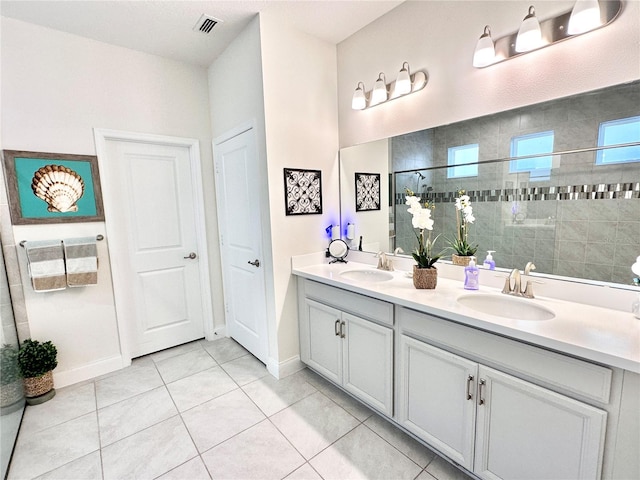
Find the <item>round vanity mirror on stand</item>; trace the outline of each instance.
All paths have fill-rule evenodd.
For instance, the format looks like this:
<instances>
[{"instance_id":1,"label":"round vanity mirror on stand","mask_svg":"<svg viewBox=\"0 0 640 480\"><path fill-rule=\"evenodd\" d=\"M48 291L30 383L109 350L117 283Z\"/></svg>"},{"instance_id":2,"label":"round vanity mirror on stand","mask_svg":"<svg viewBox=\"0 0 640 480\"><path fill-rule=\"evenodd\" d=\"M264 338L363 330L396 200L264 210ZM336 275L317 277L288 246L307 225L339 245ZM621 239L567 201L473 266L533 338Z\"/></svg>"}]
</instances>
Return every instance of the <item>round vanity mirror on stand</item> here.
<instances>
[{"instance_id":1,"label":"round vanity mirror on stand","mask_svg":"<svg viewBox=\"0 0 640 480\"><path fill-rule=\"evenodd\" d=\"M328 263L334 263L338 262L347 263L344 259L348 254L349 248L346 242L340 239L335 240L331 241L327 250L329 255L333 259Z\"/></svg>"}]
</instances>

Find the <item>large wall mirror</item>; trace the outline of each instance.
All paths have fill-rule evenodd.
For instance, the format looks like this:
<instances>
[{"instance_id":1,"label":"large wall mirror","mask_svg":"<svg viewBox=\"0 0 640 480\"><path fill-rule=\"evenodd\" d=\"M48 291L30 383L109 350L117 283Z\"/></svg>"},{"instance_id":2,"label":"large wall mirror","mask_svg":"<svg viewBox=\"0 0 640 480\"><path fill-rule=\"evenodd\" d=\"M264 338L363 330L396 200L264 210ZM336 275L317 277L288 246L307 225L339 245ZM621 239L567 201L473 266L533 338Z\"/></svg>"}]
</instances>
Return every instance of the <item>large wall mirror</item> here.
<instances>
[{"instance_id":1,"label":"large wall mirror","mask_svg":"<svg viewBox=\"0 0 640 480\"><path fill-rule=\"evenodd\" d=\"M522 269L529 260L536 264L536 273L623 285L632 285L631 266L640 252L640 81L600 90L343 149L340 153L340 200L343 237L352 249L368 251L393 251L399 247L409 254L415 247L415 236L405 202L405 189L409 188L426 201L434 203L434 235L443 234L438 241L440 247L446 247L445 237L452 238L456 232L455 199L461 188L470 196L475 220L469 231L469 242L478 245L477 257L481 263L488 250L493 250L497 267Z\"/></svg>"}]
</instances>

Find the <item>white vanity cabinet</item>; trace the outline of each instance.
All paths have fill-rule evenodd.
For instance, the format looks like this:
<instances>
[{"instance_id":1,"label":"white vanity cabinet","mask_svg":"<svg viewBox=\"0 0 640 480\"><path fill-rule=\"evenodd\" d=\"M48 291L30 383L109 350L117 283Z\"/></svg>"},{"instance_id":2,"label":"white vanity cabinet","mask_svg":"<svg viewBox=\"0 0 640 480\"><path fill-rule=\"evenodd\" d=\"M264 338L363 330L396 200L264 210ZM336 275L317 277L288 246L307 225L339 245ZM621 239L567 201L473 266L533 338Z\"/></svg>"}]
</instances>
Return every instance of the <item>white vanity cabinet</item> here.
<instances>
[{"instance_id":1,"label":"white vanity cabinet","mask_svg":"<svg viewBox=\"0 0 640 480\"><path fill-rule=\"evenodd\" d=\"M429 343L429 332L433 329L434 343L455 346L461 335L470 343L478 342L474 357L486 356L489 361L501 355L499 345L486 345L492 353L483 348L483 333L448 324L439 319L401 309L400 329L403 315L409 322L408 333L416 331L415 327L424 332L424 341L404 334L400 335L398 410L398 420L401 425L479 477L489 479L600 479L603 457L607 412L570 397L521 379ZM568 388L584 388L594 395L609 394L605 384L611 379L609 369L577 361L573 369L584 368L584 374L595 378L596 384L589 387L583 379L575 379ZM540 375L539 368L528 364L537 352L530 350L529 359L516 361L515 371L528 370L524 376ZM509 351L509 341L493 336L497 342L507 342L505 352ZM562 358L554 368L564 368L565 364ZM557 381L552 371L548 384Z\"/></svg>"},{"instance_id":2,"label":"white vanity cabinet","mask_svg":"<svg viewBox=\"0 0 640 480\"><path fill-rule=\"evenodd\" d=\"M300 314L300 336L301 360L319 373L386 415L393 416L393 306L386 302L309 281L301 280L298 286L301 290L299 310Z\"/></svg>"},{"instance_id":3,"label":"white vanity cabinet","mask_svg":"<svg viewBox=\"0 0 640 480\"><path fill-rule=\"evenodd\" d=\"M490 321L461 314L456 302L461 286L445 278L436 292L419 292L400 274L385 283L342 282L341 274L354 266L321 264L297 269L301 361L386 416L389 420L480 479L590 479L623 480L640 479L640 377L635 362L637 323L627 324L628 317L614 311L592 311L579 303L561 307L559 318L547 322L521 321L526 338L518 337L518 322ZM612 355L609 343L625 351L624 357ZM566 329L572 329L576 341L567 341ZM593 322L595 317L605 321L601 325ZM598 348L597 341L603 341L603 349Z\"/></svg>"}]
</instances>

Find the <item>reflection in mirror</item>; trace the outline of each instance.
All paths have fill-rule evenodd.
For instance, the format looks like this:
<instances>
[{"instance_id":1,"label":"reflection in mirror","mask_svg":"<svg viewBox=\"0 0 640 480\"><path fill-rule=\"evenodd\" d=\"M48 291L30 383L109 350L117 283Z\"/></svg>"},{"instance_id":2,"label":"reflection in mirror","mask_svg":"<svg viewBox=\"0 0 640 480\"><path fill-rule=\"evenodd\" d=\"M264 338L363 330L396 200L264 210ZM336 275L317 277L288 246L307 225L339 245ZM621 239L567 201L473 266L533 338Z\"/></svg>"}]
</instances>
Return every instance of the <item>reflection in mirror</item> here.
<instances>
[{"instance_id":1,"label":"reflection in mirror","mask_svg":"<svg viewBox=\"0 0 640 480\"><path fill-rule=\"evenodd\" d=\"M349 231L343 232L343 237L351 249L361 249L365 251L389 251L393 249L390 237L390 226L393 222L389 212L394 211L390 208L389 171L390 161L389 140L382 140L340 150L341 225L352 225ZM358 181L364 178L371 179L371 175L378 175L378 180L369 183Z\"/></svg>"},{"instance_id":2,"label":"reflection in mirror","mask_svg":"<svg viewBox=\"0 0 640 480\"><path fill-rule=\"evenodd\" d=\"M359 225L358 235L375 241L380 247L362 248L373 252L385 249L382 228L389 232L387 252L399 247L408 252L414 249L415 238L404 198L405 187L436 205L434 234L442 233L451 240L455 234L455 195L463 188L471 198L475 220L469 231L469 242L478 245L477 258L481 264L488 250L495 250L494 258L498 267L522 269L527 262L533 261L539 273L629 285L632 281L630 267L640 252L640 81L515 110L390 138L387 149L392 177L392 209L369 231L365 227L372 223L363 215L373 213L348 210L355 201L354 193L344 186L352 184L354 170L375 171L365 160L372 158L368 144L341 150L341 206L349 217L341 219ZM374 164L382 171L383 159ZM351 161L361 162L354 168Z\"/></svg>"}]
</instances>

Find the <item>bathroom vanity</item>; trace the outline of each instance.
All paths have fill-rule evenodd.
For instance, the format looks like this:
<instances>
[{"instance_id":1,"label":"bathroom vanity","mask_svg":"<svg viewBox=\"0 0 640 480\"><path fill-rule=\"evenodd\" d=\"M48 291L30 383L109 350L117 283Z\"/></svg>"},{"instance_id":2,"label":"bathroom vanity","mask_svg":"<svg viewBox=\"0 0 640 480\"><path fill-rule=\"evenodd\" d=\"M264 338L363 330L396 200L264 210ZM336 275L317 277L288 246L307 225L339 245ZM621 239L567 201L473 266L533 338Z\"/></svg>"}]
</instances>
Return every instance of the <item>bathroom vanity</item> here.
<instances>
[{"instance_id":1,"label":"bathroom vanity","mask_svg":"<svg viewBox=\"0 0 640 480\"><path fill-rule=\"evenodd\" d=\"M404 271L382 272L371 265L353 262L331 265L293 260L293 273L298 276L300 351L301 361L423 442L479 478L584 479L613 478L621 479L640 478L638 455L640 447L640 324L630 313L549 298L523 299L502 295L497 288L483 287L477 292L466 292L458 280L440 277L436 290L416 290ZM497 305L497 310L487 310L485 303Z\"/></svg>"}]
</instances>

